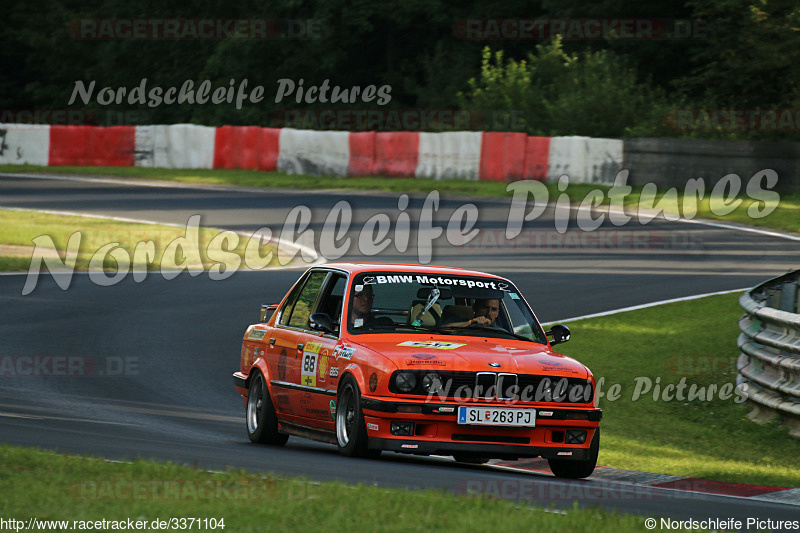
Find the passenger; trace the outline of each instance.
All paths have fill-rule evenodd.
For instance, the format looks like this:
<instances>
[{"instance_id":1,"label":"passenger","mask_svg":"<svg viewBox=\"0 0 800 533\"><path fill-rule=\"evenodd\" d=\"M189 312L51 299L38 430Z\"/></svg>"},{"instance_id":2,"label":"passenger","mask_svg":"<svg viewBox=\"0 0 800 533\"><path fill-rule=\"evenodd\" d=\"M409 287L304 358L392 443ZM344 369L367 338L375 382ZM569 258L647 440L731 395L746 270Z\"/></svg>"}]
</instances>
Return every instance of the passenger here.
<instances>
[{"instance_id":1,"label":"passenger","mask_svg":"<svg viewBox=\"0 0 800 533\"><path fill-rule=\"evenodd\" d=\"M356 289L361 288L355 292L350 308L349 317L349 323L351 327L359 327L370 326L375 321L372 312L372 306L374 298L374 294L371 285L356 285Z\"/></svg>"}]
</instances>

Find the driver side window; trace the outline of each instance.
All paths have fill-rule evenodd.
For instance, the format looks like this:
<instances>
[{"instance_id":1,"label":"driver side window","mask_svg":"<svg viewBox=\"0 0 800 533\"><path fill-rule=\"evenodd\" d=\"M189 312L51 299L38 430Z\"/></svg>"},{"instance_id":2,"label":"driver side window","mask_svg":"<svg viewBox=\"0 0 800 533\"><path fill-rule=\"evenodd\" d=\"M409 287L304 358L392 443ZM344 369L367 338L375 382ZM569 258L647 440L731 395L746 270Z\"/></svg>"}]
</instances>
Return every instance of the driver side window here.
<instances>
[{"instance_id":1,"label":"driver side window","mask_svg":"<svg viewBox=\"0 0 800 533\"><path fill-rule=\"evenodd\" d=\"M341 317L343 305L346 282L346 277L340 274L332 273L321 299L318 311L326 314L331 318L333 322L337 324L341 321Z\"/></svg>"}]
</instances>

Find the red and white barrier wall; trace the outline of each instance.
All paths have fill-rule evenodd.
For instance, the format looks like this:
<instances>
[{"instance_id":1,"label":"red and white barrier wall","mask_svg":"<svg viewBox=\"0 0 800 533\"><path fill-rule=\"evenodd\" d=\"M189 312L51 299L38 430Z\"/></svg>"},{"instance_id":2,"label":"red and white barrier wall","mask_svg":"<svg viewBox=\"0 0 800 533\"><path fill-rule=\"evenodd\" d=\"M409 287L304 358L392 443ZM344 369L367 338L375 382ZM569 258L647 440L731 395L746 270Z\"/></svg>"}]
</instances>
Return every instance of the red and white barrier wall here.
<instances>
[{"instance_id":1,"label":"red and white barrier wall","mask_svg":"<svg viewBox=\"0 0 800 533\"><path fill-rule=\"evenodd\" d=\"M26 125L0 124L0 164L27 164L43 166L49 166L50 130L50 125Z\"/></svg>"},{"instance_id":2,"label":"red and white barrier wall","mask_svg":"<svg viewBox=\"0 0 800 533\"><path fill-rule=\"evenodd\" d=\"M136 166L162 168L181 168L192 169L213 168L215 152L215 140L216 128L187 124L165 126L161 125L145 126L137 126L135 140Z\"/></svg>"},{"instance_id":3,"label":"red and white barrier wall","mask_svg":"<svg viewBox=\"0 0 800 533\"><path fill-rule=\"evenodd\" d=\"M278 171L290 174L326 175L347 176L350 158L349 132L339 131L324 131L300 130L289 128L282 128L280 134L278 164Z\"/></svg>"},{"instance_id":4,"label":"red and white barrier wall","mask_svg":"<svg viewBox=\"0 0 800 533\"><path fill-rule=\"evenodd\" d=\"M347 176L384 176L493 181L512 181L527 179L554 181L566 173L572 182L612 184L617 173L622 168L623 140L580 137L537 137L515 132L353 132L263 128L252 126L225 126L217 128L189 124L109 127L86 126L0 125L0 164L30 164L46 166L136 166L162 168L210 169L214 168L277 171L293 174Z\"/></svg>"}]
</instances>

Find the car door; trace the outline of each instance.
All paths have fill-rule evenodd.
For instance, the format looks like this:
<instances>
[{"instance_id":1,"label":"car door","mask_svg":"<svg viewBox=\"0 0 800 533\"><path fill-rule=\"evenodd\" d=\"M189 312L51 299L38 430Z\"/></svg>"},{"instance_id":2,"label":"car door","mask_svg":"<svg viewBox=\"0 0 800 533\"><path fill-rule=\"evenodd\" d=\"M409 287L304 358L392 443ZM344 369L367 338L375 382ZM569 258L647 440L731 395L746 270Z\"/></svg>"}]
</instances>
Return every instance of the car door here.
<instances>
[{"instance_id":1,"label":"car door","mask_svg":"<svg viewBox=\"0 0 800 533\"><path fill-rule=\"evenodd\" d=\"M338 380L338 367L335 372L331 366L335 363L334 352L335 348L339 341L340 329L333 333L314 332L309 334L306 341L306 348L311 355L316 351L316 357L304 358L306 376L315 375L314 385L317 390L304 398L309 403L308 410L309 417L314 418L318 428L335 431L335 403ZM315 312L324 313L328 315L333 323L338 326L341 320L345 288L347 284L346 274L342 272L331 272L321 292Z\"/></svg>"},{"instance_id":2,"label":"car door","mask_svg":"<svg viewBox=\"0 0 800 533\"><path fill-rule=\"evenodd\" d=\"M271 348L274 369L272 385L276 396L276 407L281 417L295 423L316 428L333 429L333 405L329 401L336 398L324 386L328 379L328 361L338 338L337 334L315 331L310 328L309 318L312 313L319 311L340 314L342 297L337 297L336 292L343 294L346 277L343 273L337 273L326 270L311 270L298 292L293 291L276 323L274 343Z\"/></svg>"},{"instance_id":3,"label":"car door","mask_svg":"<svg viewBox=\"0 0 800 533\"><path fill-rule=\"evenodd\" d=\"M297 393L301 378L301 362L305 341L303 335L308 327L307 319L318 295L318 291L328 274L325 270L311 271L295 285L279 312L269 342L269 366L271 383L276 411L281 418L293 421L302 422L303 417L301 412L300 401L303 397Z\"/></svg>"}]
</instances>

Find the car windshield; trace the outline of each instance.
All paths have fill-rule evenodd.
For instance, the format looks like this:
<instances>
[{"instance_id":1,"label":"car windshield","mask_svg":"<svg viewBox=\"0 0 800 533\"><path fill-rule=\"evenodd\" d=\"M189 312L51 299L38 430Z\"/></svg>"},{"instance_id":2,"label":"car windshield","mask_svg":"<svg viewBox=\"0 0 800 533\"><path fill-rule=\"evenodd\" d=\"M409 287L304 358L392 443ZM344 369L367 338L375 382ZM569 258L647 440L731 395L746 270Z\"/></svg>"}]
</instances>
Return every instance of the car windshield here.
<instances>
[{"instance_id":1,"label":"car windshield","mask_svg":"<svg viewBox=\"0 0 800 533\"><path fill-rule=\"evenodd\" d=\"M505 279L463 275L385 272L371 272L355 275L348 298L349 309L347 323L348 332L355 334L369 333L418 332L428 334L434 332L445 335L460 335L517 339L546 344L546 336L515 286Z\"/></svg>"}]
</instances>

